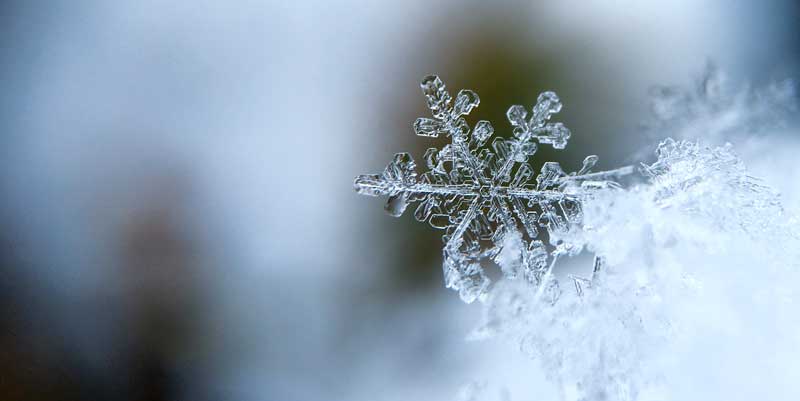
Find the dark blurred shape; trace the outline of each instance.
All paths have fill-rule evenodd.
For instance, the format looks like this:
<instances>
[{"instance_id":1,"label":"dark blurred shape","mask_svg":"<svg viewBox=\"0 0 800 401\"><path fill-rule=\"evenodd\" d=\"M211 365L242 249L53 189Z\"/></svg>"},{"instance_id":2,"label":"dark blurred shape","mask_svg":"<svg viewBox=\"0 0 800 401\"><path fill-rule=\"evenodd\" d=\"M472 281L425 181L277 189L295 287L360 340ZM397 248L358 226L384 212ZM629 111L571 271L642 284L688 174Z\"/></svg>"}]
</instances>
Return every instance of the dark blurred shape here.
<instances>
[{"instance_id":1,"label":"dark blurred shape","mask_svg":"<svg viewBox=\"0 0 800 401\"><path fill-rule=\"evenodd\" d=\"M36 321L36 314L31 312L42 306L37 301L37 294L29 283L17 272L22 268L31 266L20 259L15 250L16 243L9 235L11 231L7 224L1 224L0 231L0 308L0 394L4 400L49 400L54 399L77 400L82 390L74 371L70 367L61 348L55 344L56 337L46 322Z\"/></svg>"},{"instance_id":2,"label":"dark blurred shape","mask_svg":"<svg viewBox=\"0 0 800 401\"><path fill-rule=\"evenodd\" d=\"M4 329L1 334L0 392L6 400L86 399L131 401L182 399L179 365L197 348L198 337L204 335L198 323L202 317L202 291L198 269L204 264L197 240L186 231L185 210L186 183L168 173L163 178L153 178L139 194L138 205L118 227L117 250L112 250L114 264L120 266L118 284L111 283L69 296L48 293L59 288L44 289L42 283L30 281L35 275L20 274L27 264L15 255L15 242L7 236L13 231L4 226L6 235L0 254L3 276L0 297L0 320ZM42 319L52 315L43 309L42 296L60 298L62 303L57 309L68 312L51 320ZM69 338L75 334L85 336L80 342L97 354L94 359L75 353L74 341ZM101 267L113 270L114 265Z\"/></svg>"},{"instance_id":3,"label":"dark blurred shape","mask_svg":"<svg viewBox=\"0 0 800 401\"><path fill-rule=\"evenodd\" d=\"M142 209L133 213L129 220L120 230L123 290L122 295L123 308L122 315L130 319L124 346L128 350L131 375L131 399L148 400L166 400L179 398L176 364L180 357L190 353L200 334L196 322L199 317L201 300L196 269L203 264L196 249L197 245L181 230L180 213L182 206L181 197L187 194L181 187L183 183L168 179L157 186L152 199L148 199Z\"/></svg>"}]
</instances>

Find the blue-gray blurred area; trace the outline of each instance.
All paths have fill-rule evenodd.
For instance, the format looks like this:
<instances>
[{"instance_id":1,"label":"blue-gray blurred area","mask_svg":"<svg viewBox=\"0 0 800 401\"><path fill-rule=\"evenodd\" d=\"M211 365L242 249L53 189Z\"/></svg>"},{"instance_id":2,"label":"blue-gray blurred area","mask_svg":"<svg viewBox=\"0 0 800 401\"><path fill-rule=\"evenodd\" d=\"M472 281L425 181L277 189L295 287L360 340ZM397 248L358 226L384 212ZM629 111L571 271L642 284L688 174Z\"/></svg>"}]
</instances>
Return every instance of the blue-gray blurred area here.
<instances>
[{"instance_id":1,"label":"blue-gray blurred area","mask_svg":"<svg viewBox=\"0 0 800 401\"><path fill-rule=\"evenodd\" d=\"M573 167L588 153L600 154L603 168L636 161L629 158L651 144L638 130L647 112L647 92L650 85L691 83L709 59L735 77L756 82L795 76L798 68L798 5L793 1L500 1L306 2L4 1L0 7L0 166L0 400L456 400L458 388L471 380L506 383L499 396L518 400L555 398L537 365L501 343L465 341L481 310L477 305L465 305L441 284L440 234L406 216L395 220L383 213L381 200L356 196L351 185L354 175L380 171L396 151L409 151L419 160L427 147L442 143L413 135L411 121L427 113L417 82L435 71L453 89L475 88L483 101L469 121L490 118L500 134L508 132L503 113L510 104L531 104L541 90L557 90L566 106L559 116L574 132L567 152L542 151L541 155Z\"/></svg>"}]
</instances>

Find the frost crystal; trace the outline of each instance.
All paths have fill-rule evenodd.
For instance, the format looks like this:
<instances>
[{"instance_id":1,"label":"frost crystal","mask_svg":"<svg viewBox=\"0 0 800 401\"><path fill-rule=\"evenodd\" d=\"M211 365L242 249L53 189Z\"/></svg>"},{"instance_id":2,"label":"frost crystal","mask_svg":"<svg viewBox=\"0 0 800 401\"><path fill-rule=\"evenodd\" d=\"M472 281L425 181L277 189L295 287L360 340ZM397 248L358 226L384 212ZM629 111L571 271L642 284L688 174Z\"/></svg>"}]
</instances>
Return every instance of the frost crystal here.
<instances>
[{"instance_id":1,"label":"frost crystal","mask_svg":"<svg viewBox=\"0 0 800 401\"><path fill-rule=\"evenodd\" d=\"M705 147L696 142L668 139L660 143L656 151L658 161L650 165L643 165L643 173L650 178L654 193L653 202L661 208L678 207L688 214L710 218L713 225L724 229L729 232L740 229L748 233L760 233L777 224L776 219L782 218L783 211L778 194L747 173L743 163L733 151L731 143L715 148ZM726 210L725 215L718 212L722 209Z\"/></svg>"},{"instance_id":2,"label":"frost crystal","mask_svg":"<svg viewBox=\"0 0 800 401\"><path fill-rule=\"evenodd\" d=\"M564 150L572 133L561 123L550 121L551 117L562 109L562 104L554 92L541 93L530 113L524 106L516 105L508 108L507 117L513 128L513 138L495 137L490 146L485 146L495 131L489 121L480 121L471 129L464 117L480 104L479 96L471 90L460 90L454 100L437 75L423 78L421 85L433 118L418 118L413 125L416 135L430 137L447 136L452 141L441 149L429 148L424 156L428 171L418 176L415 162L408 153L397 153L381 174L357 176L353 185L359 194L374 196L389 196L385 211L398 218L410 204L418 204L413 214L417 220L444 231L443 267L446 286L458 291L462 300L469 303L486 293L490 283L481 262L489 260L500 264L504 276L511 279L521 277L538 287L537 297L545 296L551 302L555 302L561 292L552 272L555 262L561 255L574 255L582 250L582 242L573 240L582 222L582 204L595 190L618 186L612 179L630 173L631 167L602 172L590 172L598 159L595 155L586 157L579 172L566 173L557 162L546 162L537 176L527 162L542 143ZM575 278L576 289L581 290L581 279Z\"/></svg>"},{"instance_id":3,"label":"frost crystal","mask_svg":"<svg viewBox=\"0 0 800 401\"><path fill-rule=\"evenodd\" d=\"M709 395L703 399L797 399L798 390L795 365L800 334L800 317L796 312L800 271L800 228L797 221L785 212L776 193L751 176L730 145L715 147L689 141L666 139L656 148L657 161L641 166L647 181L628 189L597 191L583 203L583 226L592 228L581 232L587 248L603 256L605 263L590 283L576 279L580 296L565 296L555 305L544 304L517 282L503 281L493 288L485 302L485 321L474 337L504 336L519 344L520 349L540 362L546 374L559 388L562 400L577 401L606 400L695 400L699 391Z\"/></svg>"}]
</instances>

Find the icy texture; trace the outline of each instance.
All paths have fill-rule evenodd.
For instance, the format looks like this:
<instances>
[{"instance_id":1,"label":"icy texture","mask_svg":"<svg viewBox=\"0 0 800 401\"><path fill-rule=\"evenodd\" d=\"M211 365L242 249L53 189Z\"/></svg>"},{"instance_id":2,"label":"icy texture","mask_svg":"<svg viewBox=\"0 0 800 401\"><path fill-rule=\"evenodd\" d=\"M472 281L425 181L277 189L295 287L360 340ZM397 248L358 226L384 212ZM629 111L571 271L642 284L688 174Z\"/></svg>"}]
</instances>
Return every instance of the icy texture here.
<instances>
[{"instance_id":1,"label":"icy texture","mask_svg":"<svg viewBox=\"0 0 800 401\"><path fill-rule=\"evenodd\" d=\"M441 149L429 148L424 157L428 171L420 175L416 174L416 164L408 153L398 153L381 174L357 176L354 185L357 193L374 196L389 196L385 209L391 216L401 216L410 205L415 205L414 218L444 231L443 267L446 286L458 291L462 300L469 303L486 294L490 284L481 262L491 260L499 264L505 277L512 279L521 277L538 288L536 295L554 304L560 294L559 286L551 270L559 256L577 254L583 247L577 236L582 220L582 203L597 190L616 186L613 178L632 172L630 167L610 171L591 173L598 156L587 156L578 172L566 173L557 162L546 162L537 176L527 162L542 143L564 150L571 134L564 124L549 121L563 106L554 92L543 92L530 111L519 105L511 106L506 115L514 131L511 138L496 137L486 146L495 131L489 121L480 121L471 129L464 117L480 104L479 96L471 90L460 90L454 100L437 75L423 78L421 86L433 118L418 118L413 125L416 135L428 137L448 136L451 142ZM547 231L546 241L541 233Z\"/></svg>"},{"instance_id":2,"label":"icy texture","mask_svg":"<svg viewBox=\"0 0 800 401\"><path fill-rule=\"evenodd\" d=\"M654 191L653 203L661 208L678 207L688 213L711 218L712 225L728 232L741 230L754 235L767 232L776 224L781 223L777 219L783 216L783 210L777 194L754 177L748 175L743 163L732 151L732 145L728 143L721 147L713 148L703 147L696 142L667 139L657 148L658 162L643 167L643 171L651 180ZM718 213L721 208L725 210L724 214Z\"/></svg>"},{"instance_id":3,"label":"icy texture","mask_svg":"<svg viewBox=\"0 0 800 401\"><path fill-rule=\"evenodd\" d=\"M574 281L580 285L580 296L565 296L556 304L543 303L517 282L505 281L496 285L486 301L486 320L476 336L505 335L517 342L523 351L536 358L560 388L562 399L571 401L610 400L794 400L800 392L800 371L795 367L800 339L800 317L795 310L800 290L800 244L797 221L784 211L776 194L749 175L741 160L733 153L731 146L709 147L694 142L669 140L658 145L656 161L641 168L649 182L628 190L598 191L583 203L583 240L605 263L590 281Z\"/></svg>"},{"instance_id":4,"label":"icy texture","mask_svg":"<svg viewBox=\"0 0 800 401\"><path fill-rule=\"evenodd\" d=\"M711 68L696 92L662 91L656 99L657 122L650 129L678 137L662 141L656 149L656 161L640 166L642 184L624 190L612 180L630 169L594 174L588 172L598 159L590 155L579 172L566 175L557 163L547 163L534 175L527 163L540 144L563 148L569 139L569 130L549 120L562 107L553 93L544 93L531 111L515 105L506 114L514 130L512 139L497 138L486 148L494 129L483 120L470 129L463 117L480 102L474 92L462 91L453 102L438 78L430 77L423 84L434 118L418 120L414 128L421 136L449 136L452 142L443 149L429 149L425 156L429 171L419 177L409 155L399 153L383 174L358 177L355 189L368 195L389 195L388 212L399 216L409 204L416 204L416 217L445 230L444 267L448 286L459 290L464 301L484 300L485 321L472 337L504 336L513 340L524 353L533 357L559 389L562 400L796 400L800 391L800 370L796 366L800 341L800 316L797 312L800 284L800 226L776 192L752 175L727 140L745 139L753 160L766 159L773 165L796 164L794 148L782 149L791 156L777 163L775 141L762 141L761 153L754 153L750 135L779 127L794 117L796 94L791 80L760 90L728 91L719 75ZM572 255L583 248L596 254L594 267L583 274L566 275L575 291L562 292L551 268L560 255ZM482 262L489 259L499 265L504 277L489 290ZM465 399L486 397L474 385L461 392ZM513 398L535 398L538 388ZM785 168L774 172L792 178Z\"/></svg>"},{"instance_id":5,"label":"icy texture","mask_svg":"<svg viewBox=\"0 0 800 401\"><path fill-rule=\"evenodd\" d=\"M658 86L651 89L651 106L652 118L645 127L655 141L668 136L678 139L701 139L709 143L720 144L729 141L782 129L796 120L798 108L798 86L796 81L790 79L773 82L762 87L734 86L714 64L709 63L700 77L690 89L677 86Z\"/></svg>"},{"instance_id":6,"label":"icy texture","mask_svg":"<svg viewBox=\"0 0 800 401\"><path fill-rule=\"evenodd\" d=\"M653 88L651 102L652 113L645 120L647 135L655 142L669 136L678 140L699 140L711 145L719 146L729 142L735 146L739 155L751 171L781 193L784 206L794 209L800 208L800 189L795 178L800 172L794 156L800 143L800 115L799 111L800 89L797 79L770 80L766 83L757 85L737 84L710 63L699 79L690 87L668 86ZM650 143L640 153L640 157L648 156L652 147Z\"/></svg>"}]
</instances>

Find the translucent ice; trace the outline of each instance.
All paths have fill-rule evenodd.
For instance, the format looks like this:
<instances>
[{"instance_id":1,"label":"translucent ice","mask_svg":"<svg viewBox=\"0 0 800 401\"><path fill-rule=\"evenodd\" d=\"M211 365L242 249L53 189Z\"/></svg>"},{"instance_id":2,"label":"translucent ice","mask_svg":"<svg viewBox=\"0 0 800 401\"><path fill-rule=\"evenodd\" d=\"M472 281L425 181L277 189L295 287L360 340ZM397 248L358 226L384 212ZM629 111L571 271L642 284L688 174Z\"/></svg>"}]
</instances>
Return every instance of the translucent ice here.
<instances>
[{"instance_id":1,"label":"translucent ice","mask_svg":"<svg viewBox=\"0 0 800 401\"><path fill-rule=\"evenodd\" d=\"M358 176L355 180L355 189L359 194L390 197L385 209L393 216L400 216L410 204L417 204L413 215L418 221L427 222L433 227L444 230L443 268L446 286L457 291L465 302L472 302L485 294L490 284L482 262L492 260L499 264L504 275L509 278L522 277L542 290L553 301L558 298L558 283L550 272L558 256L577 254L582 246L568 243L569 233L581 226L581 203L596 188L607 188L614 178L632 172L629 168L597 173L590 173L598 157L589 155L578 173L565 173L558 163L547 162L537 176L527 162L542 143L560 150L566 146L571 134L563 124L549 121L563 106L554 92L542 92L529 114L525 107L518 105L509 107L507 117L514 131L511 139L496 137L489 147L484 147L495 131L489 121L479 121L472 130L464 118L481 102L478 95L470 90L461 90L453 100L439 76L428 76L423 79L421 87L432 116L417 119L412 126L416 135L428 137L448 136L451 142L441 149L429 148L424 157L428 171L418 176L413 159L406 153L398 153L382 174ZM546 230L548 241L538 237Z\"/></svg>"}]
</instances>

